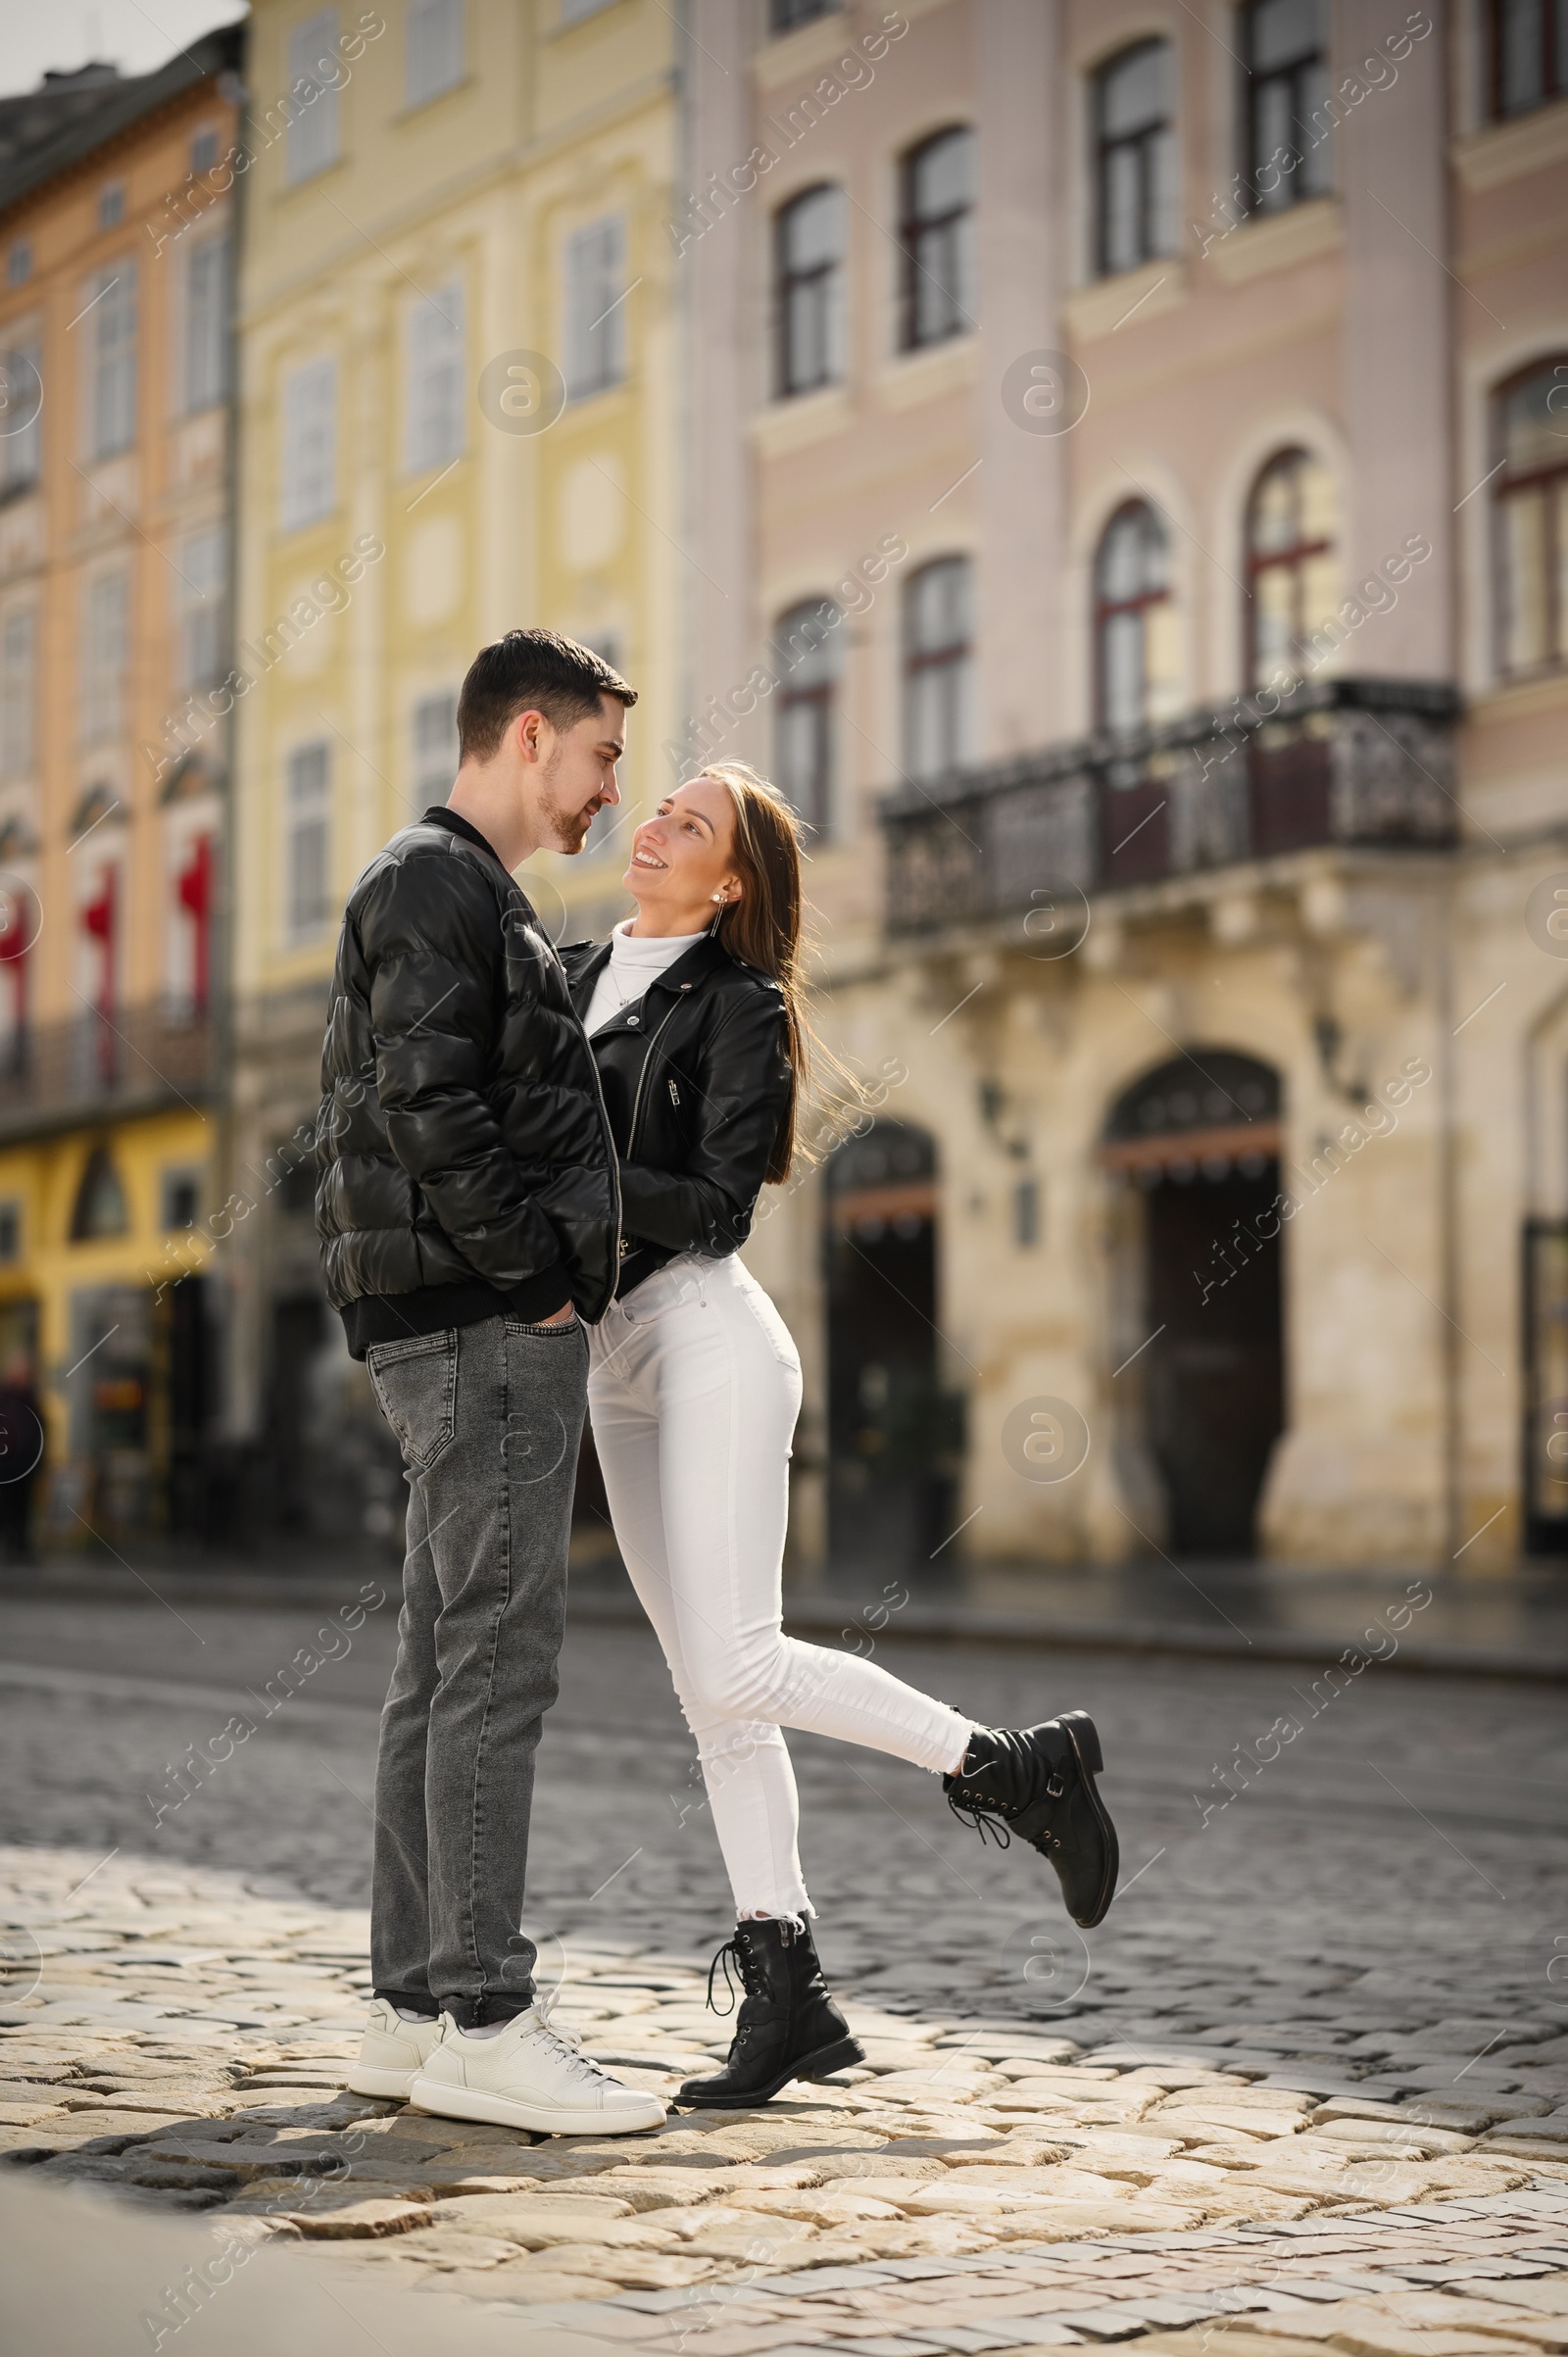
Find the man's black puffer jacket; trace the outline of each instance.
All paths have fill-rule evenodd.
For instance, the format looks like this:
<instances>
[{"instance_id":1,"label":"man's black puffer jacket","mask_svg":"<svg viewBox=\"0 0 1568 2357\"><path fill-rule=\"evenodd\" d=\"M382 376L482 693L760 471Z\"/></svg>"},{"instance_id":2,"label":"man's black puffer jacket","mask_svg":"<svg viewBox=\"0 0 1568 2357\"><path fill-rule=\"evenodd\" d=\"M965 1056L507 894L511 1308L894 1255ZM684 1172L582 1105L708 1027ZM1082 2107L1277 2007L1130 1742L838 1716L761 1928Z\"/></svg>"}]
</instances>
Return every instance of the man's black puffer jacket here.
<instances>
[{"instance_id":1,"label":"man's black puffer jacket","mask_svg":"<svg viewBox=\"0 0 1568 2357\"><path fill-rule=\"evenodd\" d=\"M778 983L734 958L710 935L682 956L652 983L643 999L624 1007L592 1037L593 1051L621 1165L621 1295L682 1252L724 1257L745 1243L791 1095L784 1000ZM585 1017L611 945L585 941L561 951L577 1013Z\"/></svg>"},{"instance_id":2,"label":"man's black puffer jacket","mask_svg":"<svg viewBox=\"0 0 1568 2357\"><path fill-rule=\"evenodd\" d=\"M525 1301L554 1276L557 1306L569 1296L585 1320L597 1321L612 1297L617 1272L618 1202L615 1152L591 1053L570 1001L564 970L527 899L480 838L430 817L400 832L354 885L343 919L322 1063L317 1211L327 1294L339 1310L368 1297L408 1297L431 1288L486 1286Z\"/></svg>"}]
</instances>

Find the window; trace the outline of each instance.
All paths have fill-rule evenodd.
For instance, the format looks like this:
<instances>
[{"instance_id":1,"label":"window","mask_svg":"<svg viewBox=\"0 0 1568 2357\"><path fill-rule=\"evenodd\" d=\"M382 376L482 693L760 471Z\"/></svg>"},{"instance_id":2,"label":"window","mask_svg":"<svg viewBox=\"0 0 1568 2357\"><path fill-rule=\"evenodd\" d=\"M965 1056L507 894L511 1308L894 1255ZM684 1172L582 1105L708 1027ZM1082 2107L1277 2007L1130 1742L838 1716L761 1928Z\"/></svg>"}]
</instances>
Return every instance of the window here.
<instances>
[{"instance_id":1,"label":"window","mask_svg":"<svg viewBox=\"0 0 1568 2357\"><path fill-rule=\"evenodd\" d=\"M30 775L34 761L36 620L31 608L12 610L0 627L0 776L8 780Z\"/></svg>"},{"instance_id":2,"label":"window","mask_svg":"<svg viewBox=\"0 0 1568 2357\"><path fill-rule=\"evenodd\" d=\"M93 328L92 450L95 458L104 459L131 445L135 434L137 293L135 265L126 259L100 276L92 301Z\"/></svg>"},{"instance_id":3,"label":"window","mask_svg":"<svg viewBox=\"0 0 1568 2357\"><path fill-rule=\"evenodd\" d=\"M0 492L18 492L37 482L41 471L42 350L38 340L20 342L0 357Z\"/></svg>"},{"instance_id":4,"label":"window","mask_svg":"<svg viewBox=\"0 0 1568 2357\"><path fill-rule=\"evenodd\" d=\"M936 343L974 328L973 217L975 151L973 133L962 127L946 130L923 142L904 160L901 244L904 257L902 345L906 350Z\"/></svg>"},{"instance_id":5,"label":"window","mask_svg":"<svg viewBox=\"0 0 1568 2357\"><path fill-rule=\"evenodd\" d=\"M214 128L204 128L196 133L191 142L190 155L190 172L199 177L209 172L217 163L220 150L219 134Z\"/></svg>"},{"instance_id":6,"label":"window","mask_svg":"<svg viewBox=\"0 0 1568 2357\"><path fill-rule=\"evenodd\" d=\"M322 740L296 747L288 760L286 890L288 933L294 941L303 941L318 933L327 921L330 816L330 747Z\"/></svg>"},{"instance_id":7,"label":"window","mask_svg":"<svg viewBox=\"0 0 1568 2357\"><path fill-rule=\"evenodd\" d=\"M72 1243L124 1235L129 1229L128 1205L122 1182L107 1145L93 1147L86 1162L72 1214L70 1234Z\"/></svg>"},{"instance_id":8,"label":"window","mask_svg":"<svg viewBox=\"0 0 1568 2357\"><path fill-rule=\"evenodd\" d=\"M971 569L967 558L950 558L926 565L906 582L904 603L905 648L905 765L911 779L932 778L961 764L973 756L973 659L971 639Z\"/></svg>"},{"instance_id":9,"label":"window","mask_svg":"<svg viewBox=\"0 0 1568 2357\"><path fill-rule=\"evenodd\" d=\"M1502 470L1494 477L1498 669L1505 675L1520 676L1563 665L1568 660L1568 358L1541 363L1497 393L1494 458Z\"/></svg>"},{"instance_id":10,"label":"window","mask_svg":"<svg viewBox=\"0 0 1568 2357\"><path fill-rule=\"evenodd\" d=\"M185 408L192 414L224 401L229 389L229 246L225 238L211 238L191 249L186 267Z\"/></svg>"},{"instance_id":11,"label":"window","mask_svg":"<svg viewBox=\"0 0 1568 2357\"><path fill-rule=\"evenodd\" d=\"M194 1171L169 1168L162 1175L162 1227L167 1232L189 1229L195 1227L200 1205L200 1179Z\"/></svg>"},{"instance_id":12,"label":"window","mask_svg":"<svg viewBox=\"0 0 1568 2357\"><path fill-rule=\"evenodd\" d=\"M1492 112L1498 121L1529 111L1568 91L1568 11L1559 0L1493 0L1491 11Z\"/></svg>"},{"instance_id":13,"label":"window","mask_svg":"<svg viewBox=\"0 0 1568 2357\"><path fill-rule=\"evenodd\" d=\"M1175 686L1166 533L1162 521L1146 502L1129 502L1113 516L1102 538L1095 565L1098 726L1124 732L1169 714Z\"/></svg>"},{"instance_id":14,"label":"window","mask_svg":"<svg viewBox=\"0 0 1568 2357\"><path fill-rule=\"evenodd\" d=\"M288 39L288 95L283 105L287 115L286 175L289 183L297 183L331 166L340 154L338 93L338 10L325 8L296 25Z\"/></svg>"},{"instance_id":15,"label":"window","mask_svg":"<svg viewBox=\"0 0 1568 2357\"><path fill-rule=\"evenodd\" d=\"M581 22L598 13L607 6L611 4L611 0L562 0L561 16L564 26Z\"/></svg>"},{"instance_id":16,"label":"window","mask_svg":"<svg viewBox=\"0 0 1568 2357\"><path fill-rule=\"evenodd\" d=\"M281 516L285 529L299 529L329 515L335 506L335 416L337 377L335 361L327 357L296 369L284 380L282 402L283 440Z\"/></svg>"},{"instance_id":17,"label":"window","mask_svg":"<svg viewBox=\"0 0 1568 2357\"><path fill-rule=\"evenodd\" d=\"M776 226L777 340L776 380L779 395L788 396L840 380L844 373L844 324L843 270L845 206L841 189L825 185L804 192L779 212Z\"/></svg>"},{"instance_id":18,"label":"window","mask_svg":"<svg viewBox=\"0 0 1568 2357\"><path fill-rule=\"evenodd\" d=\"M454 278L410 309L408 327L408 362L405 464L411 474L445 466L462 453L465 442L465 388L464 301L462 284Z\"/></svg>"},{"instance_id":19,"label":"window","mask_svg":"<svg viewBox=\"0 0 1568 2357\"><path fill-rule=\"evenodd\" d=\"M1171 117L1172 55L1169 43L1156 38L1123 52L1097 74L1095 88L1097 167L1097 268L1102 275L1118 273L1172 250L1177 202L1177 152Z\"/></svg>"},{"instance_id":20,"label":"window","mask_svg":"<svg viewBox=\"0 0 1568 2357\"><path fill-rule=\"evenodd\" d=\"M1247 512L1247 543L1249 669L1252 686L1262 686L1282 667L1295 673L1308 663L1307 642L1314 629L1332 613L1337 601L1334 488L1327 469L1301 449L1283 451L1268 462L1254 485Z\"/></svg>"},{"instance_id":21,"label":"window","mask_svg":"<svg viewBox=\"0 0 1568 2357\"><path fill-rule=\"evenodd\" d=\"M775 699L774 779L803 820L821 836L830 832L834 780L835 703L840 669L842 615L830 600L817 600L796 607L780 618L774 643L786 670Z\"/></svg>"},{"instance_id":22,"label":"window","mask_svg":"<svg viewBox=\"0 0 1568 2357\"><path fill-rule=\"evenodd\" d=\"M120 224L124 216L124 189L122 183L111 183L102 189L99 196L97 210L98 224L100 228L112 228Z\"/></svg>"},{"instance_id":23,"label":"window","mask_svg":"<svg viewBox=\"0 0 1568 2357\"><path fill-rule=\"evenodd\" d=\"M15 1199L0 1203L0 1262L13 1263L22 1258L22 1206Z\"/></svg>"},{"instance_id":24,"label":"window","mask_svg":"<svg viewBox=\"0 0 1568 2357\"><path fill-rule=\"evenodd\" d=\"M1326 0L1254 0L1241 13L1245 63L1246 201L1255 213L1273 213L1327 192L1331 184Z\"/></svg>"},{"instance_id":25,"label":"window","mask_svg":"<svg viewBox=\"0 0 1568 2357\"><path fill-rule=\"evenodd\" d=\"M224 532L220 524L187 536L180 553L178 590L180 605L179 653L179 686L185 690L197 690L214 684L222 674L225 649Z\"/></svg>"},{"instance_id":26,"label":"window","mask_svg":"<svg viewBox=\"0 0 1568 2357\"><path fill-rule=\"evenodd\" d=\"M413 800L418 810L446 802L458 768L457 695L452 689L420 699L414 707L412 728Z\"/></svg>"},{"instance_id":27,"label":"window","mask_svg":"<svg viewBox=\"0 0 1568 2357\"><path fill-rule=\"evenodd\" d=\"M608 215L571 234L565 248L565 376L570 400L592 395L620 381L624 372L624 225L620 215Z\"/></svg>"},{"instance_id":28,"label":"window","mask_svg":"<svg viewBox=\"0 0 1568 2357\"><path fill-rule=\"evenodd\" d=\"M408 17L406 59L406 101L411 108L423 105L462 81L464 71L464 0L415 0Z\"/></svg>"},{"instance_id":29,"label":"window","mask_svg":"<svg viewBox=\"0 0 1568 2357\"><path fill-rule=\"evenodd\" d=\"M123 723L123 690L128 652L128 576L123 570L98 574L89 584L86 603L83 693L81 707L84 743L94 743L119 735Z\"/></svg>"},{"instance_id":30,"label":"window","mask_svg":"<svg viewBox=\"0 0 1568 2357\"><path fill-rule=\"evenodd\" d=\"M12 243L7 252L6 277L8 285L17 286L29 282L32 270L32 251L29 240L18 239Z\"/></svg>"},{"instance_id":31,"label":"window","mask_svg":"<svg viewBox=\"0 0 1568 2357\"><path fill-rule=\"evenodd\" d=\"M774 35L783 34L828 14L838 12L843 0L770 0L770 28Z\"/></svg>"}]
</instances>

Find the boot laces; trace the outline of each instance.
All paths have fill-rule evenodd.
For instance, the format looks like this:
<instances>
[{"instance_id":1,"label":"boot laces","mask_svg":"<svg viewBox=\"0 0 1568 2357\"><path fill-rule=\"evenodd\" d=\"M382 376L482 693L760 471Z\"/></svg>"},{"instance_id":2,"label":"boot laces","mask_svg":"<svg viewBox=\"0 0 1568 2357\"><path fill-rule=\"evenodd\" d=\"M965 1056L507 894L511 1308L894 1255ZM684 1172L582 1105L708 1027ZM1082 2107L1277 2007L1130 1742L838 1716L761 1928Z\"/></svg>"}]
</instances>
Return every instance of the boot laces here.
<instances>
[{"instance_id":1,"label":"boot laces","mask_svg":"<svg viewBox=\"0 0 1568 2357\"><path fill-rule=\"evenodd\" d=\"M722 2018L734 2013L736 2006L736 1986L731 1974L732 1960L739 1977L742 1992L749 1997L766 1994L765 1973L747 1933L747 1927L742 1923L716 1952L709 1969L707 2006ZM714 1977L721 1965L730 2002L721 2007L714 1998Z\"/></svg>"},{"instance_id":2,"label":"boot laces","mask_svg":"<svg viewBox=\"0 0 1568 2357\"><path fill-rule=\"evenodd\" d=\"M987 1796L962 1778L961 1768L947 1793L951 1813L979 1834L983 1843L991 1838L1004 1849L1011 1845L1009 1822L1032 1804L1029 1794L1010 1804ZM1064 1797L1068 1783L1060 1766L1052 1768L1042 1791L1035 1797L1056 1801Z\"/></svg>"}]
</instances>

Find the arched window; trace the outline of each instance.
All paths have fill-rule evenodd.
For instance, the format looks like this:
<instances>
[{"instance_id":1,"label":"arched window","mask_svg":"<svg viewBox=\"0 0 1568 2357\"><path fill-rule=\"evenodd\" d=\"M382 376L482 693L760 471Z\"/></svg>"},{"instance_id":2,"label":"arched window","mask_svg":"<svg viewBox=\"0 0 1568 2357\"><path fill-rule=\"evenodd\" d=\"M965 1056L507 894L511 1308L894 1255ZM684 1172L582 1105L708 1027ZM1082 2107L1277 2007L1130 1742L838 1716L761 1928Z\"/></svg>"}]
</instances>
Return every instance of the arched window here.
<instances>
[{"instance_id":1,"label":"arched window","mask_svg":"<svg viewBox=\"0 0 1568 2357\"><path fill-rule=\"evenodd\" d=\"M1172 249L1178 207L1178 162L1173 121L1173 73L1171 45L1163 39L1150 39L1122 52L1100 71L1095 79L1096 199L1096 266L1102 276L1124 271Z\"/></svg>"},{"instance_id":2,"label":"arched window","mask_svg":"<svg viewBox=\"0 0 1568 2357\"><path fill-rule=\"evenodd\" d=\"M1167 538L1163 522L1147 501L1132 501L1114 514L1102 536L1095 566L1095 624L1098 726L1116 731L1132 730L1170 714L1176 692L1174 617L1169 594Z\"/></svg>"},{"instance_id":3,"label":"arched window","mask_svg":"<svg viewBox=\"0 0 1568 2357\"><path fill-rule=\"evenodd\" d=\"M975 170L975 137L967 127L954 127L926 139L904 158L901 242L904 258L901 346L907 350L933 344L974 329L973 216Z\"/></svg>"},{"instance_id":4,"label":"arched window","mask_svg":"<svg viewBox=\"0 0 1568 2357\"><path fill-rule=\"evenodd\" d=\"M1299 447L1280 452L1267 463L1254 483L1247 510L1248 663L1251 685L1262 686L1281 667L1294 672L1302 666L1308 636L1334 612L1337 584L1334 485L1326 467Z\"/></svg>"},{"instance_id":5,"label":"arched window","mask_svg":"<svg viewBox=\"0 0 1568 2357\"><path fill-rule=\"evenodd\" d=\"M905 766L912 779L933 778L967 761L973 754L973 675L971 568L967 558L954 557L925 565L906 582L904 603L905 646Z\"/></svg>"},{"instance_id":6,"label":"arched window","mask_svg":"<svg viewBox=\"0 0 1568 2357\"><path fill-rule=\"evenodd\" d=\"M127 1232L129 1223L126 1200L121 1177L108 1148L99 1144L89 1154L74 1204L70 1232L72 1243L121 1236Z\"/></svg>"},{"instance_id":7,"label":"arched window","mask_svg":"<svg viewBox=\"0 0 1568 2357\"><path fill-rule=\"evenodd\" d=\"M1504 676L1520 676L1561 666L1568 658L1568 587L1563 577L1568 559L1568 357L1541 362L1499 389L1495 404L1494 494L1497 664Z\"/></svg>"},{"instance_id":8,"label":"arched window","mask_svg":"<svg viewBox=\"0 0 1568 2357\"><path fill-rule=\"evenodd\" d=\"M775 223L775 264L777 310L776 386L781 396L800 394L841 379L844 373L844 312L843 307L844 197L838 186L822 185L804 192L781 210Z\"/></svg>"},{"instance_id":9,"label":"arched window","mask_svg":"<svg viewBox=\"0 0 1568 2357\"><path fill-rule=\"evenodd\" d=\"M835 711L842 645L842 614L832 601L823 599L797 606L779 618L774 643L784 668L775 703L774 779L803 820L820 835L828 833L831 823L835 761Z\"/></svg>"}]
</instances>

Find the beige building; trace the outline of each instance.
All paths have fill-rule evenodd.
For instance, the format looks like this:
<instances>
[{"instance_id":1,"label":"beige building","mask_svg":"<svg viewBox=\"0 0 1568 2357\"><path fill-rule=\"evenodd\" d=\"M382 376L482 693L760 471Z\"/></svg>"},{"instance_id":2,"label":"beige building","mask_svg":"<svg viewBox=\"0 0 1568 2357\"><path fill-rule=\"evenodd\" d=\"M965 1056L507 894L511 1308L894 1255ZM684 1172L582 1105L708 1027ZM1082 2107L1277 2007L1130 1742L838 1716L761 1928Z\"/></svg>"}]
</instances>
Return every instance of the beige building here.
<instances>
[{"instance_id":1,"label":"beige building","mask_svg":"<svg viewBox=\"0 0 1568 2357\"><path fill-rule=\"evenodd\" d=\"M769 765L809 817L825 1030L875 1084L874 1122L771 1207L750 1255L800 1338L809 1373L795 1519L803 1557L1006 1562L1260 1553L1292 1563L1498 1566L1568 1532L1568 59L1535 7L1355 5L1348 0L904 0L904 6L693 0L687 171L669 230L691 349L684 580L693 624L685 720L667 741L668 774L722 749Z\"/></svg>"},{"instance_id":2,"label":"beige building","mask_svg":"<svg viewBox=\"0 0 1568 2357\"><path fill-rule=\"evenodd\" d=\"M622 776L630 806L653 785L656 745L674 730L678 675L677 354L665 222L676 142L672 17L649 0L385 0L373 11L259 0L249 19L249 169L238 319L241 376L236 747L237 872L234 1223L224 1255L234 1301L232 1434L253 1467L259 1517L373 1535L392 1531L402 1493L368 1391L320 1294L310 1142L338 917L354 877L397 828L448 794L456 768L456 695L473 652L511 626L545 619L600 648L644 689ZM612 845L577 861L544 860L527 878L557 938L588 930L620 869Z\"/></svg>"}]
</instances>

